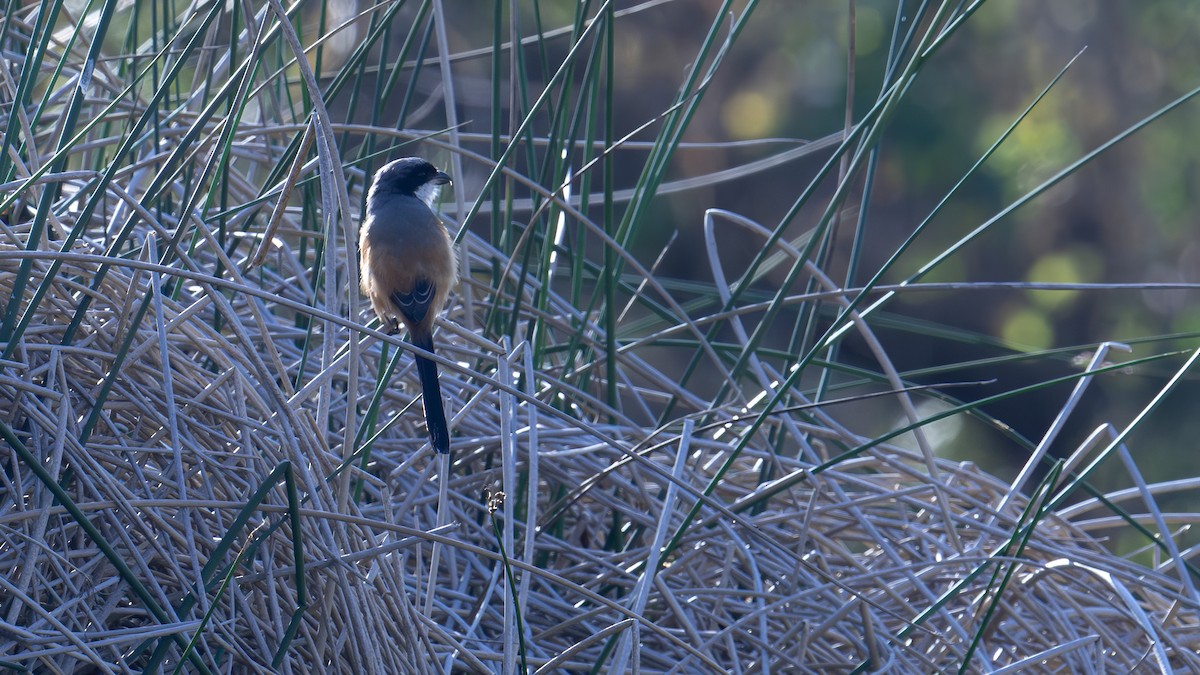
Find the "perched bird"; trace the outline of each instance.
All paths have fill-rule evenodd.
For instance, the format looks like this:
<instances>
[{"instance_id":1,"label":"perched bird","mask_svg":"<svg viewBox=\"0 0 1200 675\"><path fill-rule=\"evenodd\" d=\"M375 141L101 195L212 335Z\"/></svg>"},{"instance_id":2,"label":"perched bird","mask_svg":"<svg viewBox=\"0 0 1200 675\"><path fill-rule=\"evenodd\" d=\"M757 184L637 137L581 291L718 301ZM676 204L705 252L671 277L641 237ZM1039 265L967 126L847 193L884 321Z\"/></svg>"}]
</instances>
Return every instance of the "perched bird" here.
<instances>
[{"instance_id":1,"label":"perched bird","mask_svg":"<svg viewBox=\"0 0 1200 675\"><path fill-rule=\"evenodd\" d=\"M433 334L434 322L457 278L456 263L449 234L432 207L442 187L452 182L449 176L424 159L409 157L395 160L382 167L375 175L367 196L359 243L361 287L382 322L394 333L399 332L399 322L406 326L412 344L430 353L434 353ZM422 387L425 416L432 447L439 453L449 453L449 434L441 394L436 363L418 354L416 363Z\"/></svg>"}]
</instances>

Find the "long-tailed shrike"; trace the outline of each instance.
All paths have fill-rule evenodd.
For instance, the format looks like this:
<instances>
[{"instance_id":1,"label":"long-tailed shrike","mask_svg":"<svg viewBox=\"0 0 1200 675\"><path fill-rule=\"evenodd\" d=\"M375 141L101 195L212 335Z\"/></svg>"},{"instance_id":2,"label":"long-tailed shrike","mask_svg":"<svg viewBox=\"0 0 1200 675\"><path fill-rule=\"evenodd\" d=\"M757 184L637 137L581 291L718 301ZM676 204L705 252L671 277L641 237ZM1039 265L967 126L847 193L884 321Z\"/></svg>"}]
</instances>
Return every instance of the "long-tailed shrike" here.
<instances>
[{"instance_id":1,"label":"long-tailed shrike","mask_svg":"<svg viewBox=\"0 0 1200 675\"><path fill-rule=\"evenodd\" d=\"M442 186L452 182L449 176L424 159L409 157L390 162L377 172L368 193L360 237L360 263L361 287L382 322L397 333L401 322L407 327L411 344L430 353L434 353L433 334L434 322L457 278L456 263L449 234L432 207ZM439 453L449 453L449 434L441 394L436 363L418 353L416 363L421 382L426 423L432 447Z\"/></svg>"}]
</instances>

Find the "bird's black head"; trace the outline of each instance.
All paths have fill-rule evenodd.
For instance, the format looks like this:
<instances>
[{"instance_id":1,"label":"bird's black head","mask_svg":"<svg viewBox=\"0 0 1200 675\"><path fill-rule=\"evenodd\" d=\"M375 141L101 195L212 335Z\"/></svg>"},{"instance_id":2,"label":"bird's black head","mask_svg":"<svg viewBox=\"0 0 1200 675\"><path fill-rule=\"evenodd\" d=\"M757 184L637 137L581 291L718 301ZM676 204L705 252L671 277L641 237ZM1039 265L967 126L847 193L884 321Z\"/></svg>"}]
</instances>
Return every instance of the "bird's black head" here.
<instances>
[{"instance_id":1,"label":"bird's black head","mask_svg":"<svg viewBox=\"0 0 1200 675\"><path fill-rule=\"evenodd\" d=\"M407 157L392 161L384 166L376 173L371 188L371 193L388 193L422 197L432 189L435 195L437 186L451 183L450 177L426 160L416 157Z\"/></svg>"}]
</instances>

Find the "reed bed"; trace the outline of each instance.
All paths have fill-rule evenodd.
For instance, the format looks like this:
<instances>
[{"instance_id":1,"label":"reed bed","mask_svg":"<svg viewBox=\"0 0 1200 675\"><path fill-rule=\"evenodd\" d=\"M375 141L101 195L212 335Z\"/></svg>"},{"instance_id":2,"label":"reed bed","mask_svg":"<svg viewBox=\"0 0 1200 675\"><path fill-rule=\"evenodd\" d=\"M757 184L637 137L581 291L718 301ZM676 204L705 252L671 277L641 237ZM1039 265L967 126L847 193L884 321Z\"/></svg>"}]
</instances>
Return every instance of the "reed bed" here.
<instances>
[{"instance_id":1,"label":"reed bed","mask_svg":"<svg viewBox=\"0 0 1200 675\"><path fill-rule=\"evenodd\" d=\"M501 670L515 655L517 608L526 666L546 672L589 671L599 662L618 672L707 672L757 669L943 671L964 663L976 637L975 671L1021 665L1045 672L1197 668L1198 633L1195 594L1169 564L1153 571L1111 554L1079 525L1011 495L1011 487L968 464L925 463L920 453L884 443L818 473L801 452L869 444L820 411L808 422L783 414L750 433L751 418L720 410L702 411L720 423L699 427L691 414L651 435L576 391L567 410L550 406L563 388L528 367L528 344L509 348L463 338L473 321L459 302L441 332L450 360L477 364L444 372L456 440L448 476L428 449L413 401L417 388L408 358L382 393L386 421L373 442L367 471L338 453L347 419L346 372L376 373L387 363L383 339L339 317L317 317L363 343L352 365L340 337L327 367L307 361L287 297L274 294L286 269L233 285L186 277L153 262L108 259L83 241L70 253L0 249L0 285L8 293L21 261L33 261L31 284L41 287L51 261L62 263L0 380L9 446L3 490L4 661L36 671L137 670L158 652L171 664L189 647L195 668L266 670L286 639L277 668L301 671L314 664L379 671ZM12 446L18 444L39 461L74 506L69 511ZM62 339L83 296L93 302L71 345ZM129 569L122 572L83 525L84 519ZM177 298L163 297L164 279L184 281ZM357 402L365 407L374 387L362 376ZM113 265L101 284L88 288L104 263ZM294 491L278 479L278 467L289 467ZM628 369L653 376L632 354ZM1012 574L1002 593L992 573ZM733 438L754 439L735 456ZM285 637L296 610L302 610L293 636ZM127 575L141 583L149 597L140 598ZM138 304L154 297L138 322ZM321 388L291 385L326 380Z\"/></svg>"},{"instance_id":2,"label":"reed bed","mask_svg":"<svg viewBox=\"0 0 1200 675\"><path fill-rule=\"evenodd\" d=\"M620 145L601 124L531 137L528 146L446 129L335 121L324 101L346 101L317 85L366 68L377 41L413 39L413 52L373 67L411 72L424 63L451 74L441 3L425 1L382 16L363 47L334 74L312 69L284 7L269 2L235 18L225 53L196 41L240 8L197 4L164 43L138 43L138 58L94 60L87 32L47 31L48 4L4 16L6 79L0 222L0 666L35 672L754 672L1200 672L1200 607L1190 549L1179 550L1173 530L1196 515L1163 512L1156 500L1191 483L1145 484L1119 432L1089 440L1067 463L1042 461L1052 432L1015 483L934 455L927 425L978 406L950 403L935 416L917 413L922 391L896 371L859 309L905 286L845 288L826 274L808 239L790 240L734 214L710 211L704 226L762 239L761 265L787 271L795 292L744 292L760 275L729 279L710 237L699 286L663 278L624 245L655 192L693 187L662 181L682 130L670 118L698 100L745 15L719 40L728 12L721 13L655 143ZM449 157L458 183L444 216L458 237L463 277L438 331L443 383L454 438L450 457L429 452L409 346L378 331L356 289L355 233L363 186L380 156L414 149ZM880 368L851 390L815 383L838 368L813 356L849 333L871 346ZM612 153L631 149L651 156L636 187L570 194L574 166L603 175ZM837 148L822 177L886 119L888 99L860 125L781 152L767 163ZM600 27L619 15L607 4L566 31L538 33L527 45L569 32L572 50L562 63L583 69L583 47L612 58ZM826 338L783 347L761 337L758 328L780 315L825 317ZM1137 487L1081 501L1090 463L1118 454ZM864 435L853 403L884 398L907 420L883 435ZM1146 532L1153 568L1112 553L1103 541L1117 524ZM928 33L896 51L936 49L938 28L970 16L968 12L923 16ZM531 146L548 163L581 147L600 150L542 173L512 157ZM518 222L555 223L577 236L567 243ZM455 80L427 105L454 110ZM250 76L248 52L276 67ZM1077 384L1111 367L1099 355ZM573 76L555 75L546 90L562 93ZM706 373L703 388L678 371ZM606 82L588 70L583 85Z\"/></svg>"}]
</instances>

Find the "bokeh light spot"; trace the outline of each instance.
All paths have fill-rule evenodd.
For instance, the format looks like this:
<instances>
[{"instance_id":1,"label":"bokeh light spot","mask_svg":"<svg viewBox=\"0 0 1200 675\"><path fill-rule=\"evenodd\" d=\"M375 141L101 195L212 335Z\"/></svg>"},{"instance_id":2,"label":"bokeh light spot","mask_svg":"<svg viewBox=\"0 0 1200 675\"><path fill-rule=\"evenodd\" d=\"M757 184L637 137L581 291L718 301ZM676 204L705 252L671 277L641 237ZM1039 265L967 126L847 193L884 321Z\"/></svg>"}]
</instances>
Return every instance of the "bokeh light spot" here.
<instances>
[{"instance_id":1,"label":"bokeh light spot","mask_svg":"<svg viewBox=\"0 0 1200 675\"><path fill-rule=\"evenodd\" d=\"M1074 284L1088 282L1097 278L1097 266L1101 265L1094 254L1087 251L1071 251L1048 254L1037 259L1028 271L1027 280L1031 282ZM1078 297L1079 291L1071 290L1035 291L1029 293L1030 300L1040 308L1051 310L1070 304Z\"/></svg>"},{"instance_id":2,"label":"bokeh light spot","mask_svg":"<svg viewBox=\"0 0 1200 675\"><path fill-rule=\"evenodd\" d=\"M728 133L736 139L745 139L760 138L768 135L774 131L778 123L778 107L775 101L762 92L757 90L740 92L729 98L722 107L721 118Z\"/></svg>"},{"instance_id":3,"label":"bokeh light spot","mask_svg":"<svg viewBox=\"0 0 1200 675\"><path fill-rule=\"evenodd\" d=\"M1035 308L1023 307L1012 312L1004 319L1001 327L1000 336L1007 344L1011 348L1023 351L1031 351L1049 348L1054 344L1055 334L1052 326L1043 312Z\"/></svg>"}]
</instances>

